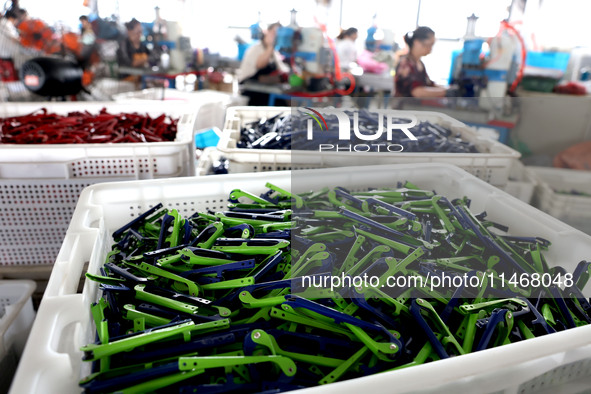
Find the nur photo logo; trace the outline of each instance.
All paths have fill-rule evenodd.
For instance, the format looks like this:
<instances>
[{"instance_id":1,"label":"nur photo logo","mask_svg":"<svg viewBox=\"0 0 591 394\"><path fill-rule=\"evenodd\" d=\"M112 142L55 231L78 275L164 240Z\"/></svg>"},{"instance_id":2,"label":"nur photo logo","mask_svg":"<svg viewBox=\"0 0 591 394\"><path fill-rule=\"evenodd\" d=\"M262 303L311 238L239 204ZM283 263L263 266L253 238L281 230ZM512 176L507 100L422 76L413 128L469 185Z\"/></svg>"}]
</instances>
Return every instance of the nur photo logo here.
<instances>
[{"instance_id":1,"label":"nur photo logo","mask_svg":"<svg viewBox=\"0 0 591 394\"><path fill-rule=\"evenodd\" d=\"M390 152L401 152L405 148L401 145L393 142L393 132L401 132L405 134L406 138L412 141L418 141L410 129L417 125L418 121L415 115L387 109L371 111L371 124L378 124L374 131L364 127L362 132L360 126L359 111L331 108L316 108L304 107L299 108L299 112L309 117L307 124L306 137L308 141L314 141L316 133L326 133L319 138L318 151ZM327 138L332 136L329 132L334 133L334 139L327 142ZM336 133L335 120L338 127L338 134ZM330 122L332 128L328 126L327 118ZM367 118L367 113L363 115Z\"/></svg>"},{"instance_id":2,"label":"nur photo logo","mask_svg":"<svg viewBox=\"0 0 591 394\"><path fill-rule=\"evenodd\" d=\"M313 118L319 126L321 130L329 130L326 121L322 115L317 111L313 109L308 107L303 107L307 110L311 112L303 112L304 114L309 116ZM322 120L322 123L319 121ZM324 129L323 128L324 125Z\"/></svg>"}]
</instances>

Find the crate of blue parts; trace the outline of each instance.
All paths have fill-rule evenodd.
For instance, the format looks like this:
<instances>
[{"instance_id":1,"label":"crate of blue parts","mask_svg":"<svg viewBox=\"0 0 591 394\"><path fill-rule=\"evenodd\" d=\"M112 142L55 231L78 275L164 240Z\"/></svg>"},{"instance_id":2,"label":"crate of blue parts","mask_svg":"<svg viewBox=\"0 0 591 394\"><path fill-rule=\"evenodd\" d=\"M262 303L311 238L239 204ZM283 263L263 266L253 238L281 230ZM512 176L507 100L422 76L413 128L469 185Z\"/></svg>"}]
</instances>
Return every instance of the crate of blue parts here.
<instances>
[{"instance_id":1,"label":"crate of blue parts","mask_svg":"<svg viewBox=\"0 0 591 394\"><path fill-rule=\"evenodd\" d=\"M433 162L454 164L483 180L496 186L504 186L508 182L512 160L520 158L520 153L497 141L480 136L468 126L442 113L423 111L407 111L387 110L387 116L403 118L414 117L418 123L409 129L418 140L412 142L406 134L397 131L393 132L392 149L384 145L374 146L371 141L352 141L342 146L337 144L320 146L290 139L295 132L304 133L310 121L319 131L313 137L322 136L324 127L333 128L337 123L337 116L319 116L309 109L304 109L285 107L234 107L227 110L223 134L216 148L229 160L229 173L274 171L279 170L321 168L361 165L397 164ZM361 119L372 119L377 127L377 114L359 109L357 116Z\"/></svg>"}]
</instances>

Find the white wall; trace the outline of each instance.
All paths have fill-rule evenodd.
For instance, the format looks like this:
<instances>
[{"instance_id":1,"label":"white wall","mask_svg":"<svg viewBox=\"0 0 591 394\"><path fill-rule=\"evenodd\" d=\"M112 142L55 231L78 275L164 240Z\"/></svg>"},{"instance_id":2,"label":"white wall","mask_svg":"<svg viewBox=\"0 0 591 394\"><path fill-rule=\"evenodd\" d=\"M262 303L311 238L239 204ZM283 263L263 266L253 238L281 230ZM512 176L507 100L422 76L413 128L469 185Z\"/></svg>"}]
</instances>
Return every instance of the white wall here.
<instances>
[{"instance_id":1,"label":"white wall","mask_svg":"<svg viewBox=\"0 0 591 394\"><path fill-rule=\"evenodd\" d=\"M66 26L74 30L77 30L79 25L79 17L82 15L88 15L90 10L82 5L82 0L60 0L55 2L44 0L20 0L19 3L21 7L27 9L28 12L31 18L40 19L53 26L57 23L61 25Z\"/></svg>"},{"instance_id":2,"label":"white wall","mask_svg":"<svg viewBox=\"0 0 591 394\"><path fill-rule=\"evenodd\" d=\"M591 16L591 1L585 0L527 0L524 18L524 27L527 31L524 35L530 48L536 46L538 50L555 48L570 49L577 46L591 46L591 24L589 20Z\"/></svg>"}]
</instances>

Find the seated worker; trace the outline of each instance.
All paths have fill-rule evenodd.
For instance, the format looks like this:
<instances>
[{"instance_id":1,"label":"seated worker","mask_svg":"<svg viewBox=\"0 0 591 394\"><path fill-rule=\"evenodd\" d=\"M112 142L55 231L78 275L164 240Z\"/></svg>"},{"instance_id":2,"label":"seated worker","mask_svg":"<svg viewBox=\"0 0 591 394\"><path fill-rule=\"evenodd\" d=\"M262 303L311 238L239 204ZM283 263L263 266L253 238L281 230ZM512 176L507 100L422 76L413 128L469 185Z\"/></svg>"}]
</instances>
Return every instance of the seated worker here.
<instances>
[{"instance_id":1,"label":"seated worker","mask_svg":"<svg viewBox=\"0 0 591 394\"><path fill-rule=\"evenodd\" d=\"M348 70L351 68L351 64L357 62L357 49L355 43L358 36L358 29L351 27L346 30L342 31L339 35L336 40L336 50L339 58L340 66L341 70Z\"/></svg>"},{"instance_id":2,"label":"seated worker","mask_svg":"<svg viewBox=\"0 0 591 394\"><path fill-rule=\"evenodd\" d=\"M131 21L125 24L127 31L127 37L119 43L119 47L117 51L117 60L119 66L129 67L144 68L148 67L149 51L141 40L143 30L140 22L134 18ZM120 73L119 76L123 79L137 82L140 79L136 76L130 76L124 73Z\"/></svg>"},{"instance_id":3,"label":"seated worker","mask_svg":"<svg viewBox=\"0 0 591 394\"><path fill-rule=\"evenodd\" d=\"M240 67L237 71L237 78L240 83L248 81L252 81L265 84L276 84L282 82L282 79L289 70L288 66L284 64L278 51L274 50L277 32L280 25L279 23L272 23L264 33L261 41L253 45L246 51ZM268 105L269 94L265 93L249 91L243 91L243 95L249 97L249 105Z\"/></svg>"},{"instance_id":4,"label":"seated worker","mask_svg":"<svg viewBox=\"0 0 591 394\"><path fill-rule=\"evenodd\" d=\"M445 87L436 86L433 81L429 78L421 58L431 53L432 48L435 42L435 35L433 30L428 27L422 26L413 31L406 34L404 39L408 47L408 54L401 57L396 69L395 78L395 97L409 97L424 98L445 97L446 91Z\"/></svg>"},{"instance_id":5,"label":"seated worker","mask_svg":"<svg viewBox=\"0 0 591 394\"><path fill-rule=\"evenodd\" d=\"M90 59L92 55L96 48L96 36L93 29L92 25L89 20L87 16L83 15L78 18L81 24L80 42L82 46L80 53L80 58L79 60L81 65L85 70L90 64Z\"/></svg>"},{"instance_id":6,"label":"seated worker","mask_svg":"<svg viewBox=\"0 0 591 394\"><path fill-rule=\"evenodd\" d=\"M0 42L5 43L9 42L15 44L19 44L19 35L17 27L18 21L18 10L13 9L7 10L4 15L0 17ZM9 58L11 54L8 49L8 45L0 45L0 57L5 58ZM7 52L6 54L3 52Z\"/></svg>"},{"instance_id":7,"label":"seated worker","mask_svg":"<svg viewBox=\"0 0 591 394\"><path fill-rule=\"evenodd\" d=\"M18 18L17 10L10 8L12 9L7 10L4 15L0 17L0 81L18 81L18 76L14 61L20 51L19 34L16 25Z\"/></svg>"}]
</instances>

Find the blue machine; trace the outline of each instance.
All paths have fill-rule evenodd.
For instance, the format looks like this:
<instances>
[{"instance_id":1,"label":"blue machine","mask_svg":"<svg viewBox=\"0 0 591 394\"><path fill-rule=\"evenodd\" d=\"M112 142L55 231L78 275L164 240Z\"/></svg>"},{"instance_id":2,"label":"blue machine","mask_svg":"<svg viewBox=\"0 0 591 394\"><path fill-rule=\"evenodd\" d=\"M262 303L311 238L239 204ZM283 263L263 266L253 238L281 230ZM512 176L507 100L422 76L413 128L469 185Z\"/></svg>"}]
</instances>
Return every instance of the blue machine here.
<instances>
[{"instance_id":1,"label":"blue machine","mask_svg":"<svg viewBox=\"0 0 591 394\"><path fill-rule=\"evenodd\" d=\"M377 31L377 27L375 26L371 26L367 31L367 37L365 43L366 49L373 52L376 48L376 41L378 40L375 40L374 36Z\"/></svg>"},{"instance_id":2,"label":"blue machine","mask_svg":"<svg viewBox=\"0 0 591 394\"><path fill-rule=\"evenodd\" d=\"M287 27L281 27L277 32L276 49L283 53L291 53L293 48L294 34L295 36L296 30L288 25Z\"/></svg>"}]
</instances>

